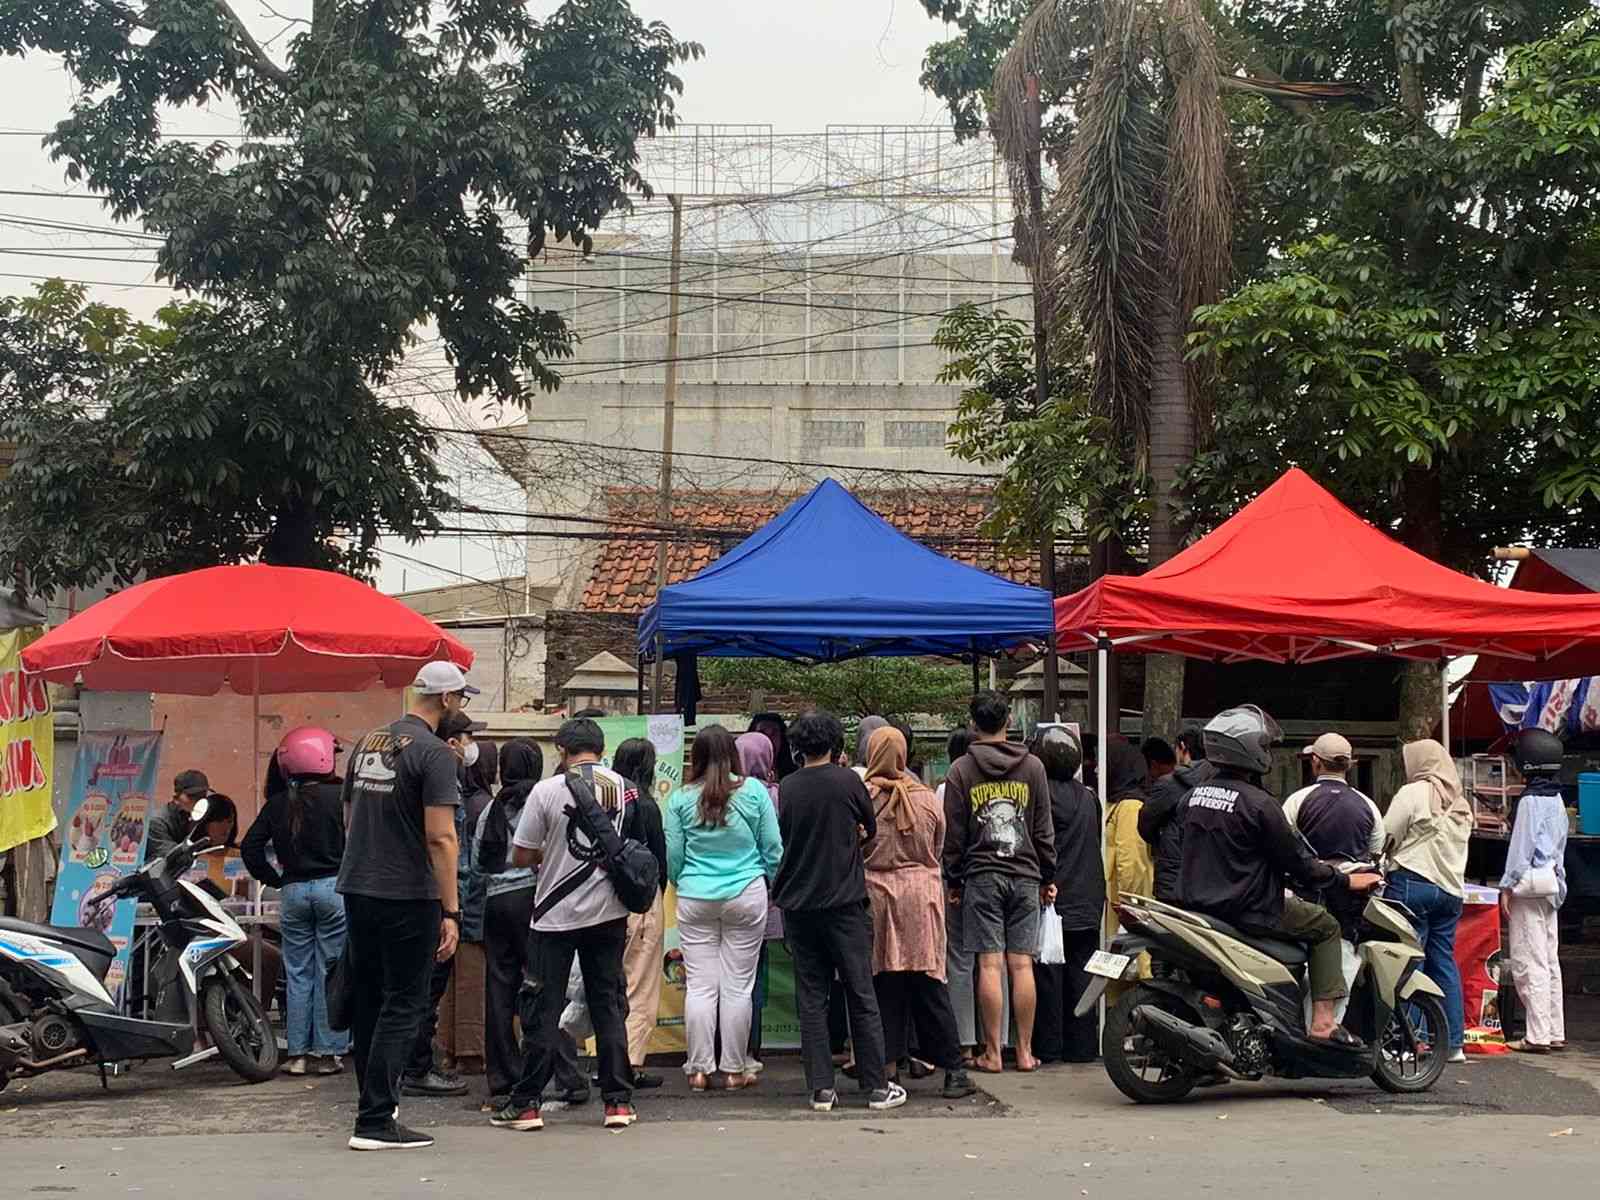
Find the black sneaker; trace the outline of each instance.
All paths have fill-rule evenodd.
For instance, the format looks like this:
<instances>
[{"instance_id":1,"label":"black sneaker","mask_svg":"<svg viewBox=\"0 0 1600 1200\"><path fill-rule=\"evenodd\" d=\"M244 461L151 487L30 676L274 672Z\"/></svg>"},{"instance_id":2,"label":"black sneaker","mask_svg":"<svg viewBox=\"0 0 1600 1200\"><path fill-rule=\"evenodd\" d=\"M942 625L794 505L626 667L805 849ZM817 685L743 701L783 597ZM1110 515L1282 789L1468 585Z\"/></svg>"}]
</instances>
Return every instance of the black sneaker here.
<instances>
[{"instance_id":1,"label":"black sneaker","mask_svg":"<svg viewBox=\"0 0 1600 1200\"><path fill-rule=\"evenodd\" d=\"M888 1082L885 1087L871 1092L868 1099L868 1109L875 1111L883 1111L900 1107L907 1102L908 1097L904 1088L896 1082Z\"/></svg>"},{"instance_id":2,"label":"black sneaker","mask_svg":"<svg viewBox=\"0 0 1600 1200\"><path fill-rule=\"evenodd\" d=\"M968 1097L977 1093L978 1089L965 1069L959 1069L946 1072L942 1094L944 1098L953 1100Z\"/></svg>"},{"instance_id":3,"label":"black sneaker","mask_svg":"<svg viewBox=\"0 0 1600 1200\"><path fill-rule=\"evenodd\" d=\"M556 1093L555 1100L570 1107L579 1107L587 1104L592 1096L588 1089L569 1089Z\"/></svg>"},{"instance_id":4,"label":"black sneaker","mask_svg":"<svg viewBox=\"0 0 1600 1200\"><path fill-rule=\"evenodd\" d=\"M431 1070L419 1077L406 1077L402 1082L402 1095L411 1096L453 1096L465 1094L469 1087L460 1077L445 1074L436 1070Z\"/></svg>"},{"instance_id":5,"label":"black sneaker","mask_svg":"<svg viewBox=\"0 0 1600 1200\"><path fill-rule=\"evenodd\" d=\"M367 1132L356 1132L348 1141L349 1148L358 1151L396 1150L426 1148L434 1145L434 1140L431 1136L417 1132L392 1121L389 1126L383 1130Z\"/></svg>"},{"instance_id":6,"label":"black sneaker","mask_svg":"<svg viewBox=\"0 0 1600 1200\"><path fill-rule=\"evenodd\" d=\"M830 1088L815 1091L812 1095L810 1106L812 1111L826 1113L832 1111L838 1101L837 1091Z\"/></svg>"},{"instance_id":7,"label":"black sneaker","mask_svg":"<svg viewBox=\"0 0 1600 1200\"><path fill-rule=\"evenodd\" d=\"M652 1074L642 1071L634 1071L632 1079L632 1085L634 1089L648 1090L662 1088L665 1079L660 1075Z\"/></svg>"}]
</instances>

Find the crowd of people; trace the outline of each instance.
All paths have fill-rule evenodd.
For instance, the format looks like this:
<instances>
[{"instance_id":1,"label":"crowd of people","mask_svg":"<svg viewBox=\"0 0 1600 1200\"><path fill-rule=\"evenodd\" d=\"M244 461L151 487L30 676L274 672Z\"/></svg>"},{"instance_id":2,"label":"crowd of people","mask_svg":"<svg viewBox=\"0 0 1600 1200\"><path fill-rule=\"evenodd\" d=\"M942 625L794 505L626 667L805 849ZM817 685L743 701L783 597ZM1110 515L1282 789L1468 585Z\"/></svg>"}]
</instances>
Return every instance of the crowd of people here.
<instances>
[{"instance_id":1,"label":"crowd of people","mask_svg":"<svg viewBox=\"0 0 1600 1200\"><path fill-rule=\"evenodd\" d=\"M1350 781L1355 750L1338 732L1323 733L1305 752L1311 782L1281 801L1265 792L1264 713L1238 708L1169 741L1109 739L1103 764L1069 726L1045 725L1028 745L1012 740L1006 699L982 692L947 747L951 767L936 792L925 783L910 729L878 717L862 720L851 756L843 723L830 713L759 714L741 736L715 724L698 730L680 786L657 804L656 749L644 738L608 747L594 713L575 714L557 732L552 774L535 740L486 741L465 710L475 690L457 666L434 662L417 674L407 715L357 742L340 777L333 733L309 727L286 735L271 761L263 804L241 847L249 872L279 891L289 1073L337 1074L351 1055L360 1094L351 1148L392 1149L432 1144L398 1120L402 1095L459 1095L467 1084L434 1059L435 1024L462 938L483 948L483 1045L490 1124L510 1130L540 1129L548 1102L586 1103L592 1077L578 1067L577 1044L591 1036L607 1128L635 1122L634 1090L663 1084L645 1068L662 988L665 888L674 885L685 988L683 1069L691 1091L754 1089L762 1080L760 1032L766 957L774 940L788 948L810 1108L825 1113L839 1104L838 1075L852 1078L872 1111L904 1105L903 1075L942 1073L945 1098L974 1094L973 1075L1098 1058L1098 1017L1074 1011L1090 980L1086 965L1118 920L1106 900L1130 891L1309 946L1308 1036L1349 1045L1342 1009L1354 978L1361 897L1380 877L1336 864L1385 864L1388 893L1414 914L1429 976L1443 989L1450 1056L1463 1055L1462 988L1453 953L1472 818L1452 761L1436 741L1404 746L1406 781L1383 811ZM1512 1048L1545 1053L1565 1046L1554 915L1565 895L1559 740L1525 735L1514 752L1527 783L1502 884L1514 979L1528 1013L1527 1035ZM179 775L173 803L151 822L151 836L184 837L193 800L207 793L216 840L232 842L237 816L194 770ZM627 897L613 878L619 845L654 859L641 896Z\"/></svg>"}]
</instances>

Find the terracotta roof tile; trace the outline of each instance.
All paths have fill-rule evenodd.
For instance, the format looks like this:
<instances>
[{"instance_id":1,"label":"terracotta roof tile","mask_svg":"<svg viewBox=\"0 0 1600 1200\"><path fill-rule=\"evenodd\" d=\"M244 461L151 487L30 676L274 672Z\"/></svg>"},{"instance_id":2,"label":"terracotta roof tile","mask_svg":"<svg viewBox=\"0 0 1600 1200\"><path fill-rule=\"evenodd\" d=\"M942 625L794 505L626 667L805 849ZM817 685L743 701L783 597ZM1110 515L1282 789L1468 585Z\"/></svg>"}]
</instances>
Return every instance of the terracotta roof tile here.
<instances>
[{"instance_id":1,"label":"terracotta roof tile","mask_svg":"<svg viewBox=\"0 0 1600 1200\"><path fill-rule=\"evenodd\" d=\"M1039 577L1036 556L1004 550L982 539L978 529L990 509L987 493L953 492L941 495L863 494L859 497L894 526L952 558L1020 582L1037 585ZM656 543L626 536L627 532L656 524L656 496L652 490L617 488L607 492L607 512L618 525L618 536L602 543L580 604L583 611L634 614L642 612L655 599ZM708 534L704 540L668 544L667 581L672 584L692 576L770 520L796 496L730 491L676 499L672 507L672 524Z\"/></svg>"}]
</instances>

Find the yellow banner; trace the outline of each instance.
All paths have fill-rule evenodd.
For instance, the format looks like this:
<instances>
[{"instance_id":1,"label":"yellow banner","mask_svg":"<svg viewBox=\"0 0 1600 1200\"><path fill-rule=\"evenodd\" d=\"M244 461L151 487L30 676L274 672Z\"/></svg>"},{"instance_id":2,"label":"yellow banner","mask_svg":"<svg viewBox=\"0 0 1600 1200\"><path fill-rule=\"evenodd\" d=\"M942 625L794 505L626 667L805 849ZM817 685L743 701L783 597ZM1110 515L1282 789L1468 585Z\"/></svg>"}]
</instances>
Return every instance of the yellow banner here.
<instances>
[{"instance_id":1,"label":"yellow banner","mask_svg":"<svg viewBox=\"0 0 1600 1200\"><path fill-rule=\"evenodd\" d=\"M57 825L52 805L53 721L47 686L42 678L30 681L21 674L20 650L44 633L40 627L26 627L0 633L0 852L48 833Z\"/></svg>"}]
</instances>

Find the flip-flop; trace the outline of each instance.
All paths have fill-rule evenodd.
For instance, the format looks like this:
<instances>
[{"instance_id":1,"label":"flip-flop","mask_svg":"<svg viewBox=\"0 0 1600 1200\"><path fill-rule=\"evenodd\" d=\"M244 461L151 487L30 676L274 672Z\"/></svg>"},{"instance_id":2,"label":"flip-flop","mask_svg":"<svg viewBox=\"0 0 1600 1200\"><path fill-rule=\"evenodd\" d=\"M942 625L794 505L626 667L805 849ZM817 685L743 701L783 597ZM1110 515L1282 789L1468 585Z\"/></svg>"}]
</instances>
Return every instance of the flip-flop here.
<instances>
[{"instance_id":1,"label":"flip-flop","mask_svg":"<svg viewBox=\"0 0 1600 1200\"><path fill-rule=\"evenodd\" d=\"M1308 1036L1310 1041L1317 1044L1326 1045L1348 1050L1366 1050L1366 1044L1342 1026L1337 1026L1327 1037Z\"/></svg>"},{"instance_id":2,"label":"flip-flop","mask_svg":"<svg viewBox=\"0 0 1600 1200\"><path fill-rule=\"evenodd\" d=\"M1505 1044L1512 1052L1538 1055L1542 1055L1550 1053L1551 1047L1528 1042L1524 1039L1519 1039Z\"/></svg>"},{"instance_id":3,"label":"flip-flop","mask_svg":"<svg viewBox=\"0 0 1600 1200\"><path fill-rule=\"evenodd\" d=\"M966 1069L986 1074L1003 1074L1003 1067L997 1068L992 1068L984 1066L975 1059L971 1066Z\"/></svg>"},{"instance_id":4,"label":"flip-flop","mask_svg":"<svg viewBox=\"0 0 1600 1200\"><path fill-rule=\"evenodd\" d=\"M1039 1070L1039 1062L1035 1061L1034 1065L1028 1066L1017 1065L1015 1069L1020 1073L1033 1073Z\"/></svg>"},{"instance_id":5,"label":"flip-flop","mask_svg":"<svg viewBox=\"0 0 1600 1200\"><path fill-rule=\"evenodd\" d=\"M1568 1047L1565 1042L1551 1042L1548 1047L1551 1053L1561 1053L1566 1051Z\"/></svg>"}]
</instances>

